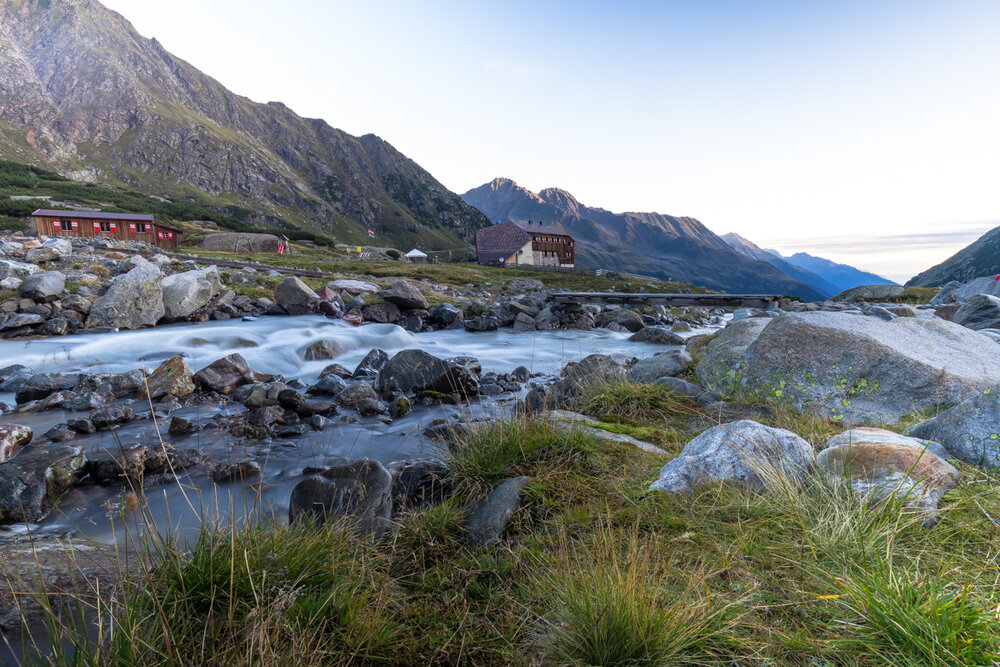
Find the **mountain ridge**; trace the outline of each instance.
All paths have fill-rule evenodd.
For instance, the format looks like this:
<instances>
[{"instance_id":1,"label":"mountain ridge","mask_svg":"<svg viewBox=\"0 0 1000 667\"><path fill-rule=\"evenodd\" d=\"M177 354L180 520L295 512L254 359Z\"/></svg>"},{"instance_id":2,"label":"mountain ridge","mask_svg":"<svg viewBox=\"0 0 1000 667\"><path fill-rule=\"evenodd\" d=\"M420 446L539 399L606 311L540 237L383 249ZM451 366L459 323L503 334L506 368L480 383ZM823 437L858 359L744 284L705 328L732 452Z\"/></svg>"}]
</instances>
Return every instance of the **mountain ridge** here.
<instances>
[{"instance_id":1,"label":"mountain ridge","mask_svg":"<svg viewBox=\"0 0 1000 667\"><path fill-rule=\"evenodd\" d=\"M731 247L748 256L770 264L787 275L808 285L825 297L830 297L834 296L842 291L833 284L812 272L790 263L774 253L761 248L751 241L736 233L731 232L721 236Z\"/></svg>"},{"instance_id":2,"label":"mountain ridge","mask_svg":"<svg viewBox=\"0 0 1000 667\"><path fill-rule=\"evenodd\" d=\"M932 287L940 286L950 281L968 282L978 277L997 274L1000 270L1000 226L988 231L976 240L942 262L912 277L905 285L909 286Z\"/></svg>"},{"instance_id":3,"label":"mountain ridge","mask_svg":"<svg viewBox=\"0 0 1000 667\"><path fill-rule=\"evenodd\" d=\"M546 188L536 193L520 186L513 179L498 177L461 195L466 202L478 208L491 220L542 221L561 233L568 233L575 238L577 265L582 267L612 269L650 275L732 292L762 292L787 294L810 300L819 300L823 297L809 286L784 274L768 263L747 257L735 250L695 218L673 216L652 212L614 213L605 209L584 205L568 192L559 188Z\"/></svg>"},{"instance_id":4,"label":"mountain ridge","mask_svg":"<svg viewBox=\"0 0 1000 667\"><path fill-rule=\"evenodd\" d=\"M415 163L376 135L351 136L320 119L302 118L281 102L258 103L230 91L219 82L168 51L158 40L141 37L124 17L93 0L10 0L0 5L0 91L0 157L53 169L76 179L130 187L152 194L247 210L248 223L314 229L349 243L366 237L368 228L398 243L442 247L463 247L488 220Z\"/></svg>"}]
</instances>

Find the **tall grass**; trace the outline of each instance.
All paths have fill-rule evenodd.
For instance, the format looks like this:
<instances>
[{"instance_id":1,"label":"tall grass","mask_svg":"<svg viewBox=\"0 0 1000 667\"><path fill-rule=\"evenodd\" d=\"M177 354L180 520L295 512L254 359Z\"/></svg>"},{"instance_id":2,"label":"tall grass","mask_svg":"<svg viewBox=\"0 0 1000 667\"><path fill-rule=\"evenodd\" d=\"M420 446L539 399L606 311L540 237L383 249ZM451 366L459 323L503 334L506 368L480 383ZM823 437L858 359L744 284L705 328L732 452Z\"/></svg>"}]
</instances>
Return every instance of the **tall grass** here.
<instances>
[{"instance_id":1,"label":"tall grass","mask_svg":"<svg viewBox=\"0 0 1000 667\"><path fill-rule=\"evenodd\" d=\"M637 383L626 380L606 380L587 386L582 399L582 409L588 414L600 417L609 416L634 422L660 421L693 415L697 413L694 403L686 397L678 394L661 385Z\"/></svg>"},{"instance_id":2,"label":"tall grass","mask_svg":"<svg viewBox=\"0 0 1000 667\"><path fill-rule=\"evenodd\" d=\"M718 665L734 607L732 603L713 601L707 593L706 573L699 569L680 573L681 589L671 592L664 584L666 575L655 544L639 536L638 530L624 536L603 525L598 545L571 549L558 571L544 581L555 602L551 617L551 630L542 640L551 657L560 663L622 667L634 665ZM618 540L626 542L623 550Z\"/></svg>"}]
</instances>

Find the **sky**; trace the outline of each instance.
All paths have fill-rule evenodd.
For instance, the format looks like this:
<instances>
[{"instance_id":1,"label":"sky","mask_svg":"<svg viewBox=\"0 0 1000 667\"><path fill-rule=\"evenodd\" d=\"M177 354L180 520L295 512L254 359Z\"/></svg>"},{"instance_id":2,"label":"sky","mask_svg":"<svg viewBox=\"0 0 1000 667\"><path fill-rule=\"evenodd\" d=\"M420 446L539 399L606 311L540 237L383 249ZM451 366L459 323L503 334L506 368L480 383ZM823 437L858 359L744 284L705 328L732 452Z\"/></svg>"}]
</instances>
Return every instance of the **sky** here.
<instances>
[{"instance_id":1,"label":"sky","mask_svg":"<svg viewBox=\"0 0 1000 667\"><path fill-rule=\"evenodd\" d=\"M458 194L502 175L533 191L561 187L586 204L616 211L650 211L697 218L717 233L734 232L786 254L805 250L901 281L943 260L1000 222L1000 3L995 0L761 0L468 2L428 0L170 0L101 0L130 20L138 30L236 92L257 101L282 101L300 115L320 118L353 134L377 133Z\"/></svg>"}]
</instances>

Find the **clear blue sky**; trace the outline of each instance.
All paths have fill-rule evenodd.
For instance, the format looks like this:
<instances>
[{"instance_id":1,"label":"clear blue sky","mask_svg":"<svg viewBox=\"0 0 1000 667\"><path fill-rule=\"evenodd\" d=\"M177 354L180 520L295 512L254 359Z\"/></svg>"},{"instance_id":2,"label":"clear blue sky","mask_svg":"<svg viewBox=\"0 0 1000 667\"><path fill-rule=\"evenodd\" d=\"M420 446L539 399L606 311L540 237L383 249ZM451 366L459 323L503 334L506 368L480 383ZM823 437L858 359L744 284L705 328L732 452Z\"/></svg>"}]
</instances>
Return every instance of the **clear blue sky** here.
<instances>
[{"instance_id":1,"label":"clear blue sky","mask_svg":"<svg viewBox=\"0 0 1000 667\"><path fill-rule=\"evenodd\" d=\"M458 2L274 0L103 0L148 35L235 91L258 101L281 100L302 116L319 117L353 134L375 133L389 141L458 193L504 175L533 190L555 185L571 192L584 203L614 210L649 210L696 217L718 233L732 231L782 251L806 250L901 279L940 261L1000 220L1000 4L997 0L908 0L749 2L694 0L687 2Z\"/></svg>"}]
</instances>

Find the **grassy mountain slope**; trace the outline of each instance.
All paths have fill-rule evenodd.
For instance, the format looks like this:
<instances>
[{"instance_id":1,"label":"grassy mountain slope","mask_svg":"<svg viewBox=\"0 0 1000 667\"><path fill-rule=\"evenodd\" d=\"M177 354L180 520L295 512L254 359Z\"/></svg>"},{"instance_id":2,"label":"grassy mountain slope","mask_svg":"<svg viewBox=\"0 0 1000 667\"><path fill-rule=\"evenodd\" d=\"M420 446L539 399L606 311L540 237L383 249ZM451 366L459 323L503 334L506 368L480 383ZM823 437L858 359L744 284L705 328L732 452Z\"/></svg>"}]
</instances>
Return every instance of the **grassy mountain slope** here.
<instances>
[{"instance_id":1,"label":"grassy mountain slope","mask_svg":"<svg viewBox=\"0 0 1000 667\"><path fill-rule=\"evenodd\" d=\"M208 203L223 213L245 208L247 225L314 230L345 242L361 241L372 228L382 240L404 246L420 244L429 248L462 247L487 220L414 162L374 135L352 136L315 119L301 118L281 103L260 104L232 93L219 83L166 51L161 44L138 35L127 20L93 0L11 0L0 4L0 157L43 166L76 179L126 187L173 199Z\"/></svg>"},{"instance_id":2,"label":"grassy mountain slope","mask_svg":"<svg viewBox=\"0 0 1000 667\"><path fill-rule=\"evenodd\" d=\"M604 209L585 206L564 190L550 188L534 193L507 179L500 178L463 194L463 198L493 220L539 220L576 240L577 265L586 268L601 268L640 273L731 292L760 292L788 294L808 300L818 300L823 297L818 292L767 263L747 257L733 249L696 219L644 212L613 213Z\"/></svg>"}]
</instances>

